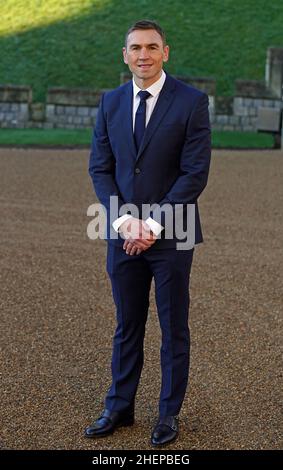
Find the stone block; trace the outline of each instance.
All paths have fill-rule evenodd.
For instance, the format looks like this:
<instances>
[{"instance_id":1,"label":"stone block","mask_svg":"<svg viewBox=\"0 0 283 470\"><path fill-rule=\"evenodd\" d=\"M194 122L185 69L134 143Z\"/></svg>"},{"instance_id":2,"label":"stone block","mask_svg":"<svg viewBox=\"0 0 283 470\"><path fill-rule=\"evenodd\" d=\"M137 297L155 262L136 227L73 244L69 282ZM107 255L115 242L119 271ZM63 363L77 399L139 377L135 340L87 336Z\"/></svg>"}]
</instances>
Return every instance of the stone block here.
<instances>
[{"instance_id":1,"label":"stone block","mask_svg":"<svg viewBox=\"0 0 283 470\"><path fill-rule=\"evenodd\" d=\"M233 113L233 102L234 98L229 96L216 96L215 101L215 105L216 113L219 114L223 114L232 115Z\"/></svg>"},{"instance_id":2,"label":"stone block","mask_svg":"<svg viewBox=\"0 0 283 470\"><path fill-rule=\"evenodd\" d=\"M7 85L0 85L0 101L2 102L19 103L24 102L31 103L32 101L32 91L31 87L27 86Z\"/></svg>"},{"instance_id":3,"label":"stone block","mask_svg":"<svg viewBox=\"0 0 283 470\"><path fill-rule=\"evenodd\" d=\"M247 116L248 114L248 107L243 105L239 105L237 101L234 100L233 108L234 112L234 115L239 116Z\"/></svg>"},{"instance_id":4,"label":"stone block","mask_svg":"<svg viewBox=\"0 0 283 470\"><path fill-rule=\"evenodd\" d=\"M55 114L57 115L61 115L65 114L65 110L66 108L65 106L61 106L57 105L56 107L55 105Z\"/></svg>"},{"instance_id":5,"label":"stone block","mask_svg":"<svg viewBox=\"0 0 283 470\"><path fill-rule=\"evenodd\" d=\"M240 120L240 117L238 116L236 116L232 115L234 116L229 116L228 121L229 124L234 126L239 124Z\"/></svg>"},{"instance_id":6,"label":"stone block","mask_svg":"<svg viewBox=\"0 0 283 470\"><path fill-rule=\"evenodd\" d=\"M258 118L256 122L257 129L264 131L275 132L280 132L281 124L281 110L276 108L272 108L262 107L258 109Z\"/></svg>"},{"instance_id":7,"label":"stone block","mask_svg":"<svg viewBox=\"0 0 283 470\"><path fill-rule=\"evenodd\" d=\"M47 120L54 119L55 113L55 105L53 105L47 104L46 107L46 118Z\"/></svg>"},{"instance_id":8,"label":"stone block","mask_svg":"<svg viewBox=\"0 0 283 470\"><path fill-rule=\"evenodd\" d=\"M251 118L248 116L240 116L240 122L242 126L250 126L251 122Z\"/></svg>"},{"instance_id":9,"label":"stone block","mask_svg":"<svg viewBox=\"0 0 283 470\"><path fill-rule=\"evenodd\" d=\"M31 120L35 121L36 122L41 122L45 120L45 107L44 103L39 103L32 103L30 106L30 114Z\"/></svg>"},{"instance_id":10,"label":"stone block","mask_svg":"<svg viewBox=\"0 0 283 470\"><path fill-rule=\"evenodd\" d=\"M83 117L82 120L82 124L85 126L91 126L93 121L91 118L92 117L87 116L89 117Z\"/></svg>"},{"instance_id":11,"label":"stone block","mask_svg":"<svg viewBox=\"0 0 283 470\"><path fill-rule=\"evenodd\" d=\"M217 123L223 125L228 123L228 115L220 115L216 114L215 117Z\"/></svg>"},{"instance_id":12,"label":"stone block","mask_svg":"<svg viewBox=\"0 0 283 470\"><path fill-rule=\"evenodd\" d=\"M73 106L66 106L65 109L65 114L70 115L76 115L77 111L77 107Z\"/></svg>"},{"instance_id":13,"label":"stone block","mask_svg":"<svg viewBox=\"0 0 283 470\"><path fill-rule=\"evenodd\" d=\"M98 109L97 107L93 107L91 108L90 109L90 116L96 118L98 113Z\"/></svg>"},{"instance_id":14,"label":"stone block","mask_svg":"<svg viewBox=\"0 0 283 470\"><path fill-rule=\"evenodd\" d=\"M60 114L62 115L57 115L56 118L56 122L61 123L67 123L68 118L69 117L64 114Z\"/></svg>"},{"instance_id":15,"label":"stone block","mask_svg":"<svg viewBox=\"0 0 283 470\"><path fill-rule=\"evenodd\" d=\"M236 80L235 85L235 95L238 96L250 98L254 97L255 98L267 98L272 97L274 96L271 90L266 86L265 82L261 81L253 80Z\"/></svg>"},{"instance_id":16,"label":"stone block","mask_svg":"<svg viewBox=\"0 0 283 470\"><path fill-rule=\"evenodd\" d=\"M252 107L248 107L248 115L251 116L256 116L257 114L257 112L258 108L256 107L250 106Z\"/></svg>"},{"instance_id":17,"label":"stone block","mask_svg":"<svg viewBox=\"0 0 283 470\"><path fill-rule=\"evenodd\" d=\"M83 117L89 116L89 108L87 107L78 107L77 111L77 115Z\"/></svg>"},{"instance_id":18,"label":"stone block","mask_svg":"<svg viewBox=\"0 0 283 470\"><path fill-rule=\"evenodd\" d=\"M11 104L9 103L4 102L0 102L0 110L3 112L9 112L11 108Z\"/></svg>"},{"instance_id":19,"label":"stone block","mask_svg":"<svg viewBox=\"0 0 283 470\"><path fill-rule=\"evenodd\" d=\"M82 124L82 117L78 116L74 116L73 121L74 124L79 125L77 124Z\"/></svg>"},{"instance_id":20,"label":"stone block","mask_svg":"<svg viewBox=\"0 0 283 470\"><path fill-rule=\"evenodd\" d=\"M273 106L273 100L269 100L263 99L261 102L261 106L266 107L272 108Z\"/></svg>"},{"instance_id":21,"label":"stone block","mask_svg":"<svg viewBox=\"0 0 283 470\"><path fill-rule=\"evenodd\" d=\"M6 115L6 121L13 121L11 120L15 119L15 117L14 113L11 112L7 112Z\"/></svg>"},{"instance_id":22,"label":"stone block","mask_svg":"<svg viewBox=\"0 0 283 470\"><path fill-rule=\"evenodd\" d=\"M11 103L10 107L11 111L16 112L20 111L19 110L19 104L17 103Z\"/></svg>"},{"instance_id":23,"label":"stone block","mask_svg":"<svg viewBox=\"0 0 283 470\"><path fill-rule=\"evenodd\" d=\"M55 88L49 88L47 95L47 104L65 105L69 106L73 105L76 106L98 106L101 98L102 93L106 90L89 89L83 88L74 88L59 87Z\"/></svg>"},{"instance_id":24,"label":"stone block","mask_svg":"<svg viewBox=\"0 0 283 470\"><path fill-rule=\"evenodd\" d=\"M265 73L265 78L267 85L271 91L276 97L280 98L282 97L283 77L283 47L270 47L267 51L267 55Z\"/></svg>"}]
</instances>

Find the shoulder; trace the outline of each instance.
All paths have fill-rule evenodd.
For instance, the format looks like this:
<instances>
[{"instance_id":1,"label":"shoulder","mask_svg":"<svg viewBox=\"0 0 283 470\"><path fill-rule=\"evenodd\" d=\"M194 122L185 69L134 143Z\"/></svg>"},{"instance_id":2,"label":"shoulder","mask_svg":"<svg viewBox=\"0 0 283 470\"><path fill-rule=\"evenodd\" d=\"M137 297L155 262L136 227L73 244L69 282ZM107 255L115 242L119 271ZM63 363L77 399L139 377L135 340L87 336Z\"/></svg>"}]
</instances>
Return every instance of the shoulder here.
<instances>
[{"instance_id":1,"label":"shoulder","mask_svg":"<svg viewBox=\"0 0 283 470\"><path fill-rule=\"evenodd\" d=\"M130 82L125 83L114 89L105 91L102 95L105 103L110 103L113 101L117 101L115 100L120 99L121 95L122 95L126 92L130 91L131 88L132 90L132 81L128 81Z\"/></svg>"},{"instance_id":2,"label":"shoulder","mask_svg":"<svg viewBox=\"0 0 283 470\"><path fill-rule=\"evenodd\" d=\"M203 91L176 78L168 74L167 73L167 77L170 81L175 87L175 89L179 96L183 99L188 99L192 101L198 102L204 100L208 100L208 95L204 92Z\"/></svg>"}]
</instances>

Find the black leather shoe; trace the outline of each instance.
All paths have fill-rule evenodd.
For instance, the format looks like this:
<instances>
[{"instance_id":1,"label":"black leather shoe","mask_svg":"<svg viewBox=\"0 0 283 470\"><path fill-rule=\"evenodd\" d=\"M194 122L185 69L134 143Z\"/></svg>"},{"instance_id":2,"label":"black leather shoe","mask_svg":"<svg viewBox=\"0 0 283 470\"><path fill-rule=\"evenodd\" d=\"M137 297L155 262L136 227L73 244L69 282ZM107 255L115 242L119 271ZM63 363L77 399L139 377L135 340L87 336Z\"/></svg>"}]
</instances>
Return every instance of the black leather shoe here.
<instances>
[{"instance_id":1,"label":"black leather shoe","mask_svg":"<svg viewBox=\"0 0 283 470\"><path fill-rule=\"evenodd\" d=\"M153 430L151 437L151 444L154 446L160 446L168 443L173 441L177 438L179 430L178 421L178 416L168 416L160 418Z\"/></svg>"},{"instance_id":2,"label":"black leather shoe","mask_svg":"<svg viewBox=\"0 0 283 470\"><path fill-rule=\"evenodd\" d=\"M85 429L84 433L85 437L91 438L94 437L102 437L113 433L116 428L124 426L130 426L134 424L134 411L127 411L129 412L121 411L113 411L106 409L104 409L101 415L98 419Z\"/></svg>"}]
</instances>

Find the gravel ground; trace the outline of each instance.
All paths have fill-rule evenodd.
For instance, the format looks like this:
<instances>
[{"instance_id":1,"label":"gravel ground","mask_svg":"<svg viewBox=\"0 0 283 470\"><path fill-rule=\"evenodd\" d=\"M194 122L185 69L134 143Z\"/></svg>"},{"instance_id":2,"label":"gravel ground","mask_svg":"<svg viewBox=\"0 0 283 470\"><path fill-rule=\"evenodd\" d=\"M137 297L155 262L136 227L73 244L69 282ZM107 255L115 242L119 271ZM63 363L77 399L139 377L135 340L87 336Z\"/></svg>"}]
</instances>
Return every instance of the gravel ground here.
<instances>
[{"instance_id":1,"label":"gravel ground","mask_svg":"<svg viewBox=\"0 0 283 470\"><path fill-rule=\"evenodd\" d=\"M1 148L0 152L1 270L1 319L1 429L0 448L8 449L151 449L149 437L157 416L160 381L159 353L160 335L152 285L150 310L145 343L145 363L136 401L136 422L133 427L119 429L112 437L89 441L83 437L84 427L102 411L105 392L110 384L110 366L112 337L115 326L115 316L110 284L105 268L106 242L88 240L86 229L90 219L86 214L87 208L95 199L87 172L88 150L22 150ZM190 323L192 340L190 382L180 417L180 438L166 449L282 449L282 289L282 255L283 153L279 151L216 151L213 155L209 183L199 202L206 242L196 248L192 271Z\"/></svg>"}]
</instances>

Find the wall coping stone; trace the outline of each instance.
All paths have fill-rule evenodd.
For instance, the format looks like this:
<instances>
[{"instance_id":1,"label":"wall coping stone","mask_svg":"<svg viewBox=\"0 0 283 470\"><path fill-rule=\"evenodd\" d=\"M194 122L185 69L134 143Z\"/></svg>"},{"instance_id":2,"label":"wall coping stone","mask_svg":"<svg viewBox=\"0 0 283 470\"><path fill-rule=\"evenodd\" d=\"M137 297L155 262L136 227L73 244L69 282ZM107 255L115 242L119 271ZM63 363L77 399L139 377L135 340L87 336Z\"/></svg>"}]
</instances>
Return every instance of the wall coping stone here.
<instances>
[{"instance_id":1,"label":"wall coping stone","mask_svg":"<svg viewBox=\"0 0 283 470\"><path fill-rule=\"evenodd\" d=\"M48 88L47 97L47 104L63 105L67 105L72 106L72 105L81 106L98 106L102 95L106 91L110 91L107 89L98 89L76 88L58 87Z\"/></svg>"},{"instance_id":2,"label":"wall coping stone","mask_svg":"<svg viewBox=\"0 0 283 470\"><path fill-rule=\"evenodd\" d=\"M0 102L4 102L23 103L25 102L30 103L32 102L32 88L29 86L20 85L6 84L0 84Z\"/></svg>"}]
</instances>

